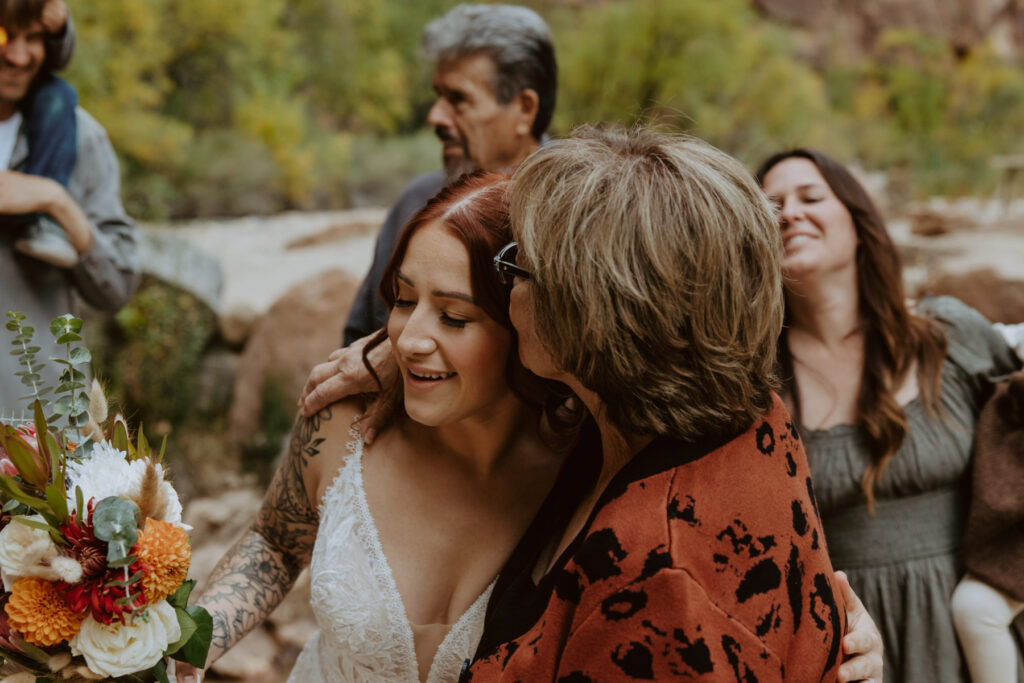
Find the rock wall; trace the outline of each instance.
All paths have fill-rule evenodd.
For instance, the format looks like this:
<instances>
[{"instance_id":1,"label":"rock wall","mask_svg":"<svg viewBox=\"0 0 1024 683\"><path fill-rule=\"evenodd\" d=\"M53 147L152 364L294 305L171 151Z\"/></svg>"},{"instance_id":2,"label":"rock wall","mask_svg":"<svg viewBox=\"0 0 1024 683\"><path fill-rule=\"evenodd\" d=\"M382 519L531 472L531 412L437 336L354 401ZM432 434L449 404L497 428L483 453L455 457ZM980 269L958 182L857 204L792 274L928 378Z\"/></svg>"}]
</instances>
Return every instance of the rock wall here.
<instances>
[{"instance_id":1,"label":"rock wall","mask_svg":"<svg viewBox=\"0 0 1024 683\"><path fill-rule=\"evenodd\" d=\"M848 50L858 53L869 52L885 28L911 28L931 36L946 39L959 51L965 51L988 37L994 39L999 50L1008 57L1024 54L1024 3L1020 0L752 0L753 4L767 16L806 30L812 50L823 50L836 39Z\"/></svg>"}]
</instances>

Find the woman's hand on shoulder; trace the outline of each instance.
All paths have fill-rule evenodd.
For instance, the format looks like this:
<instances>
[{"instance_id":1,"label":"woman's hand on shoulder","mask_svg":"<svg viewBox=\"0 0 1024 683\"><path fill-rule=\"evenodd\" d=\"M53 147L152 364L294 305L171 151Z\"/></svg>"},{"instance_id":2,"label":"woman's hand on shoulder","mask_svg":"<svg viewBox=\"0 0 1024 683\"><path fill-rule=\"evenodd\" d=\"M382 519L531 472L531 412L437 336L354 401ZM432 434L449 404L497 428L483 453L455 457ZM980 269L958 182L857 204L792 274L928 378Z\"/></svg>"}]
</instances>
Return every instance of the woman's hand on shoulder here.
<instances>
[{"instance_id":1,"label":"woman's hand on shoulder","mask_svg":"<svg viewBox=\"0 0 1024 683\"><path fill-rule=\"evenodd\" d=\"M311 372L298 403L302 417L311 417L334 402L363 394L377 394L377 398L366 407L359 425L365 442L371 444L379 430L393 415L399 402L397 366L391 353L390 341L386 340L375 347L368 354L369 360L385 389L383 392L363 363L363 349L374 335L355 341L351 346L334 351L325 362L315 366Z\"/></svg>"},{"instance_id":2,"label":"woman's hand on shoulder","mask_svg":"<svg viewBox=\"0 0 1024 683\"><path fill-rule=\"evenodd\" d=\"M842 683L848 683L852 681L868 681L872 683L883 683L883 645L881 635L872 618L857 595L853 590L845 573L838 570L834 575L844 601L848 619L847 632L841 641L844 660L839 670L838 680Z\"/></svg>"}]
</instances>

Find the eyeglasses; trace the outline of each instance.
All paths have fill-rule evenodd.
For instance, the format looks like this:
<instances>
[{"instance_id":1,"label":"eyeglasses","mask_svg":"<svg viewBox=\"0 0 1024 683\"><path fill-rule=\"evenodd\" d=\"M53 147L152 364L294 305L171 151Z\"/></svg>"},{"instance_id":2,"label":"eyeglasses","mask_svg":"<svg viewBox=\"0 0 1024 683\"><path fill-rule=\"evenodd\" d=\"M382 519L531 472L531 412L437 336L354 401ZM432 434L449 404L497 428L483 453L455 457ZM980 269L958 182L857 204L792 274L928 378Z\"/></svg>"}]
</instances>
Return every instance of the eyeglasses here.
<instances>
[{"instance_id":1,"label":"eyeglasses","mask_svg":"<svg viewBox=\"0 0 1024 683\"><path fill-rule=\"evenodd\" d=\"M531 273L519 266L515 262L519 245L515 242L511 242L502 248L494 258L493 261L499 280L503 285L510 285L515 277L525 280L533 279Z\"/></svg>"}]
</instances>

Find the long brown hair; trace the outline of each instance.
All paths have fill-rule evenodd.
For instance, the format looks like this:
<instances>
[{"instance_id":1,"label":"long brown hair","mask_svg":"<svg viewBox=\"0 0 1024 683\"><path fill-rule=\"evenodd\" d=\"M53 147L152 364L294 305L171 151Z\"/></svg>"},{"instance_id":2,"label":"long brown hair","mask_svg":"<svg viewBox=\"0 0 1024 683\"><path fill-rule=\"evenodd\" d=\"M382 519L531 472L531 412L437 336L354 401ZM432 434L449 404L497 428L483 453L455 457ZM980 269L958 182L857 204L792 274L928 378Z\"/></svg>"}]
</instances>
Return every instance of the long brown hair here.
<instances>
[{"instance_id":1,"label":"long brown hair","mask_svg":"<svg viewBox=\"0 0 1024 683\"><path fill-rule=\"evenodd\" d=\"M874 508L874 490L907 434L906 416L895 397L895 391L916 361L922 402L932 414L941 414L938 396L942 365L946 352L946 338L938 323L914 314L906 307L900 255L887 232L879 212L863 187L843 165L817 150L802 148L775 154L762 163L756 175L762 185L766 175L778 163L791 158L802 158L813 162L826 182L851 215L858 242L856 257L858 294L861 325L865 340L864 361L855 424L863 430L870 445L872 459L860 482L870 510ZM801 413L792 359L784 330L779 339L779 361L783 382L796 407L794 418L799 423ZM785 320L789 322L788 306Z\"/></svg>"}]
</instances>

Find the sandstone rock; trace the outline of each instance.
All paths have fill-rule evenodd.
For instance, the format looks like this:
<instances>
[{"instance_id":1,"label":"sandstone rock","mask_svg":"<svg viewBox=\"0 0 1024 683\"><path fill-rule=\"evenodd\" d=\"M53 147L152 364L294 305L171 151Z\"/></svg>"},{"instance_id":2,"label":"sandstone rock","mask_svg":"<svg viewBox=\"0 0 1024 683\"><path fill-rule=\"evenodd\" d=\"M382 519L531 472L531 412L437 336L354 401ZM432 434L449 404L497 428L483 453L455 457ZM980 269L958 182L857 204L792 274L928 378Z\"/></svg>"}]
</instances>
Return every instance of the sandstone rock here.
<instances>
[{"instance_id":1,"label":"sandstone rock","mask_svg":"<svg viewBox=\"0 0 1024 683\"><path fill-rule=\"evenodd\" d=\"M911 232L916 235L930 237L941 235L960 230L969 229L976 226L976 222L964 215L942 211L924 209L910 214L911 224Z\"/></svg>"},{"instance_id":2,"label":"sandstone rock","mask_svg":"<svg viewBox=\"0 0 1024 683\"><path fill-rule=\"evenodd\" d=\"M385 216L384 209L363 209L343 212L295 212L271 216L253 216L237 219L193 222L176 226L173 234L216 258L223 274L224 286L217 311L222 338L231 346L241 348L258 321L288 290L316 274L339 269L358 279L363 277L373 257L376 230Z\"/></svg>"},{"instance_id":3,"label":"sandstone rock","mask_svg":"<svg viewBox=\"0 0 1024 683\"><path fill-rule=\"evenodd\" d=\"M993 322L1016 323L1024 321L1024 280L1011 280L990 269L982 269L964 273L953 274L935 273L921 288L920 294L949 295L956 297L976 309Z\"/></svg>"},{"instance_id":4,"label":"sandstone rock","mask_svg":"<svg viewBox=\"0 0 1024 683\"><path fill-rule=\"evenodd\" d=\"M281 403L278 409L294 413L294 406L311 368L322 361L340 345L343 326L359 283L350 275L337 270L318 275L295 286L279 299L255 326L243 352L234 389L234 400L229 416L229 432L235 440L244 441L251 435L260 432L265 397L271 392Z\"/></svg>"},{"instance_id":5,"label":"sandstone rock","mask_svg":"<svg viewBox=\"0 0 1024 683\"><path fill-rule=\"evenodd\" d=\"M845 0L753 0L754 5L766 15L804 29L815 38L821 51L828 50L830 43L837 40L856 53L865 53L871 50L884 30L894 28L910 28L930 36L948 40L961 55L988 37L996 38L1002 52L1020 54L1023 43L1020 28L1024 10L1020 3L1009 3L1004 0L859 0L852 2Z\"/></svg>"},{"instance_id":6,"label":"sandstone rock","mask_svg":"<svg viewBox=\"0 0 1024 683\"><path fill-rule=\"evenodd\" d=\"M143 272L155 276L163 281L177 286L195 296L213 310L218 310L223 286L223 279L220 265L214 257L177 236L171 231L146 227L138 232L138 259Z\"/></svg>"}]
</instances>

